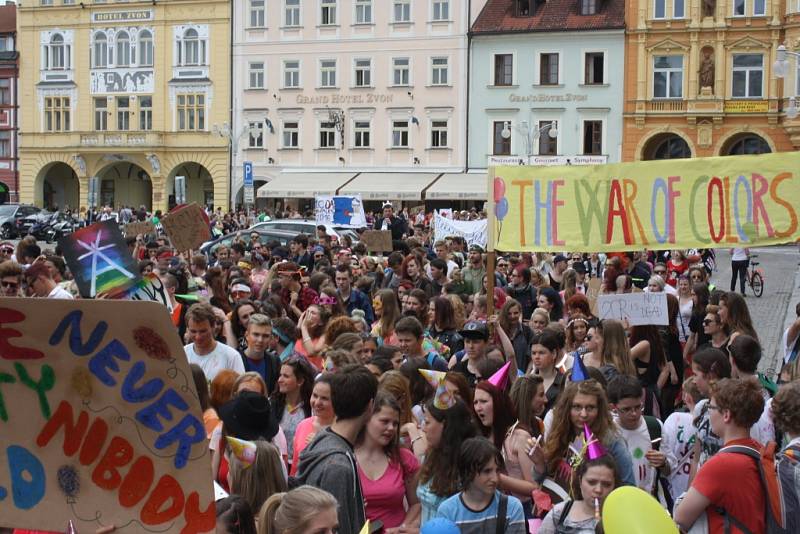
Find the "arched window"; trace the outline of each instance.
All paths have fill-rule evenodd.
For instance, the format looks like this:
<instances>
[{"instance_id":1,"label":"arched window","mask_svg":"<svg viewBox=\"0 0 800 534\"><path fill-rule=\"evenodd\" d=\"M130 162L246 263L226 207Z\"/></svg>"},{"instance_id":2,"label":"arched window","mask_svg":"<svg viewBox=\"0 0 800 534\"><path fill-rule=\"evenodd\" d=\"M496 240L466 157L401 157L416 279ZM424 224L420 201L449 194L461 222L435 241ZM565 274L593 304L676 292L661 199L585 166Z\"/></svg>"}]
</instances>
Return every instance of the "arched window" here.
<instances>
[{"instance_id":1,"label":"arched window","mask_svg":"<svg viewBox=\"0 0 800 534\"><path fill-rule=\"evenodd\" d=\"M116 66L130 66L131 62L131 53L130 38L128 32L122 31L116 34Z\"/></svg>"},{"instance_id":2,"label":"arched window","mask_svg":"<svg viewBox=\"0 0 800 534\"><path fill-rule=\"evenodd\" d=\"M48 58L49 62L48 66L49 69L58 70L69 69L69 59L66 46L62 35L58 33L51 35Z\"/></svg>"},{"instance_id":3,"label":"arched window","mask_svg":"<svg viewBox=\"0 0 800 534\"><path fill-rule=\"evenodd\" d=\"M771 149L768 143L761 137L753 134L746 134L732 141L727 151L727 155L747 155L771 153Z\"/></svg>"},{"instance_id":4,"label":"arched window","mask_svg":"<svg viewBox=\"0 0 800 534\"><path fill-rule=\"evenodd\" d=\"M108 66L108 40L105 33L99 32L95 34L93 49L93 68L103 68Z\"/></svg>"},{"instance_id":5,"label":"arched window","mask_svg":"<svg viewBox=\"0 0 800 534\"><path fill-rule=\"evenodd\" d=\"M198 32L194 28L189 28L184 32L183 39L183 51L184 51L182 64L187 65L199 65L203 63L205 54L204 43L199 38Z\"/></svg>"},{"instance_id":6,"label":"arched window","mask_svg":"<svg viewBox=\"0 0 800 534\"><path fill-rule=\"evenodd\" d=\"M151 32L147 30L142 30L139 34L139 42L138 47L139 51L138 56L140 66L153 66L153 38Z\"/></svg>"},{"instance_id":7,"label":"arched window","mask_svg":"<svg viewBox=\"0 0 800 534\"><path fill-rule=\"evenodd\" d=\"M679 136L674 134L664 134L650 140L644 150L643 159L648 160L674 159L691 158L691 151L685 140Z\"/></svg>"}]
</instances>

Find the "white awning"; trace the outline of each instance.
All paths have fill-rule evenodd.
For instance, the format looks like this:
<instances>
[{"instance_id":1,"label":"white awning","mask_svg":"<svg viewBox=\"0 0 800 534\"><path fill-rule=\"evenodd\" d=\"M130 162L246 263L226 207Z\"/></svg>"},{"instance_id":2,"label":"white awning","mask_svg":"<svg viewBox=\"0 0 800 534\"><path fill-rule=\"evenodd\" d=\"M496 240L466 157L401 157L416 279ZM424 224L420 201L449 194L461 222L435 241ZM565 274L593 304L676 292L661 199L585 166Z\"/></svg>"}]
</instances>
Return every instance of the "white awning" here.
<instances>
[{"instance_id":1,"label":"white awning","mask_svg":"<svg viewBox=\"0 0 800 534\"><path fill-rule=\"evenodd\" d=\"M282 172L277 178L260 187L257 192L257 198L313 198L317 196L334 195L337 189L343 185L354 176L356 172L336 173L298 173Z\"/></svg>"},{"instance_id":2,"label":"white awning","mask_svg":"<svg viewBox=\"0 0 800 534\"><path fill-rule=\"evenodd\" d=\"M487 174L483 173L449 173L441 176L431 187L427 189L425 196L427 200L470 200L483 201L487 200L487 186L488 181Z\"/></svg>"},{"instance_id":3,"label":"white awning","mask_svg":"<svg viewBox=\"0 0 800 534\"><path fill-rule=\"evenodd\" d=\"M363 200L422 200L422 191L438 177L440 173L376 173L362 173L338 191L340 195L361 193Z\"/></svg>"}]
</instances>

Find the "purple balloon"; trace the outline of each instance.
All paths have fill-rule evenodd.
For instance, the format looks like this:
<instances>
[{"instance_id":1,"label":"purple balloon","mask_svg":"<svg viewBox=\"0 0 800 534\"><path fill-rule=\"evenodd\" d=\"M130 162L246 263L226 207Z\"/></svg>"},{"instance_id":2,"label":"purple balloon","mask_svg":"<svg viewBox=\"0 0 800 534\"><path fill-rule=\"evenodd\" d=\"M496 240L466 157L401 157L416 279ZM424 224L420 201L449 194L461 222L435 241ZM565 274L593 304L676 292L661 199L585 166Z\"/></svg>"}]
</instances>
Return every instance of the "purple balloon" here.
<instances>
[{"instance_id":1,"label":"purple balloon","mask_svg":"<svg viewBox=\"0 0 800 534\"><path fill-rule=\"evenodd\" d=\"M504 219L508 212L509 206L507 198L504 197L497 202L495 206L495 214L497 219L501 221Z\"/></svg>"}]
</instances>

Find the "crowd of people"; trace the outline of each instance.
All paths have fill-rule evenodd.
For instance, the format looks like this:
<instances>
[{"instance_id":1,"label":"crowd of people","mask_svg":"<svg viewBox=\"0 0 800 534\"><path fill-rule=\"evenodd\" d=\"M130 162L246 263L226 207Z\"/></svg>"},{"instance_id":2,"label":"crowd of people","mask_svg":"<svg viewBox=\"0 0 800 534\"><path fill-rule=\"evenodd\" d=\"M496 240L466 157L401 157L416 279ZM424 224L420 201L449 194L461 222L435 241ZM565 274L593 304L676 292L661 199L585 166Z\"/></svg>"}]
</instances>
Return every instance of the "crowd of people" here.
<instances>
[{"instance_id":1,"label":"crowd of people","mask_svg":"<svg viewBox=\"0 0 800 534\"><path fill-rule=\"evenodd\" d=\"M714 287L708 251L647 251L613 254L579 253L497 254L493 282L484 250L457 237L434 241L428 223L410 216L398 217L388 205L371 224L395 232L395 250L386 257L368 255L363 243L339 242L320 231L315 236L299 235L286 247L260 241L258 234L216 250L212 257L176 254L165 237L130 238L129 247L142 273L155 273L166 287L173 324L183 340L200 401L212 456L211 477L229 495L217 502L218 532L251 534L358 533L369 519L369 532L404 533L496 532L601 533L604 501L618 486L635 486L657 499L684 533L702 526L712 534L768 532L770 494L761 468L764 458L778 466L778 474L796 473L800 442L800 303L797 321L784 333L781 375L773 378L757 372L763 352L743 294ZM2 295L70 298L74 292L59 250L43 252L26 238L16 246L0 244ZM597 319L588 289L596 278L600 293L665 292L670 317L666 327ZM786 532L800 532L795 513Z\"/></svg>"}]
</instances>

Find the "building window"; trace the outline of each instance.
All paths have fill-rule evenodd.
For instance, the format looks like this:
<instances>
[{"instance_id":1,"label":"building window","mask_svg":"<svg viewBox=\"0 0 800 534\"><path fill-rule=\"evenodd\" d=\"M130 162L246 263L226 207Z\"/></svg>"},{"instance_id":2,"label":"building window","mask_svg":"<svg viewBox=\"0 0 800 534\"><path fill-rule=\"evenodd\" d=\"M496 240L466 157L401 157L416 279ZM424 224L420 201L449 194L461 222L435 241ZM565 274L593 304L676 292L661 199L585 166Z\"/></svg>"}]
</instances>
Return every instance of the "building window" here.
<instances>
[{"instance_id":1,"label":"building window","mask_svg":"<svg viewBox=\"0 0 800 534\"><path fill-rule=\"evenodd\" d=\"M588 85L598 85L604 83L604 52L591 52L585 54L585 74L584 83Z\"/></svg>"},{"instance_id":2,"label":"building window","mask_svg":"<svg viewBox=\"0 0 800 534\"><path fill-rule=\"evenodd\" d=\"M745 16L746 12L746 0L733 0L733 16Z\"/></svg>"},{"instance_id":3,"label":"building window","mask_svg":"<svg viewBox=\"0 0 800 534\"><path fill-rule=\"evenodd\" d=\"M448 85L449 81L448 71L449 67L448 64L450 60L446 57L434 57L432 60L432 72L431 81L432 85Z\"/></svg>"},{"instance_id":4,"label":"building window","mask_svg":"<svg viewBox=\"0 0 800 534\"><path fill-rule=\"evenodd\" d=\"M319 148L336 148L335 140L336 136L335 123L333 122L325 121L320 123L320 131L319 142L320 140Z\"/></svg>"},{"instance_id":5,"label":"building window","mask_svg":"<svg viewBox=\"0 0 800 534\"><path fill-rule=\"evenodd\" d=\"M355 18L356 24L368 24L373 22L372 15L372 0L356 0L355 7L355 12L356 16Z\"/></svg>"},{"instance_id":6,"label":"building window","mask_svg":"<svg viewBox=\"0 0 800 534\"><path fill-rule=\"evenodd\" d=\"M643 153L643 160L682 159L691 157L691 151L685 140L674 134L664 134L658 136L647 143Z\"/></svg>"},{"instance_id":7,"label":"building window","mask_svg":"<svg viewBox=\"0 0 800 534\"><path fill-rule=\"evenodd\" d=\"M300 26L300 0L285 0L284 18L285 26L289 27L293 27Z\"/></svg>"},{"instance_id":8,"label":"building window","mask_svg":"<svg viewBox=\"0 0 800 534\"><path fill-rule=\"evenodd\" d=\"M99 97L94 99L94 131L106 131L108 128L108 114L107 97Z\"/></svg>"},{"instance_id":9,"label":"building window","mask_svg":"<svg viewBox=\"0 0 800 534\"><path fill-rule=\"evenodd\" d=\"M264 134L264 126L262 122L259 121L255 122L249 122L249 148L263 148Z\"/></svg>"},{"instance_id":10,"label":"building window","mask_svg":"<svg viewBox=\"0 0 800 534\"><path fill-rule=\"evenodd\" d=\"M409 65L411 61L407 58L393 58L392 62L393 66L393 86L408 86L410 83L410 70Z\"/></svg>"},{"instance_id":11,"label":"building window","mask_svg":"<svg viewBox=\"0 0 800 534\"><path fill-rule=\"evenodd\" d=\"M8 78L0 78L0 105L11 105L11 80Z\"/></svg>"},{"instance_id":12,"label":"building window","mask_svg":"<svg viewBox=\"0 0 800 534\"><path fill-rule=\"evenodd\" d=\"M558 154L557 137L553 138L548 134L552 128L557 128L557 125L555 121L548 120L546 121L539 121L539 131L548 126L550 126L544 135L540 135L538 139L539 145L539 155L546 155L553 156Z\"/></svg>"},{"instance_id":13,"label":"building window","mask_svg":"<svg viewBox=\"0 0 800 534\"><path fill-rule=\"evenodd\" d=\"M144 30L139 33L138 39L139 39L138 47L139 51L138 64L140 66L153 66L153 37L151 32L147 30Z\"/></svg>"},{"instance_id":14,"label":"building window","mask_svg":"<svg viewBox=\"0 0 800 534\"><path fill-rule=\"evenodd\" d=\"M296 60L291 60L289 61L284 61L284 88L300 88L300 62Z\"/></svg>"},{"instance_id":15,"label":"building window","mask_svg":"<svg viewBox=\"0 0 800 534\"><path fill-rule=\"evenodd\" d=\"M64 38L61 34L57 33L51 36L49 44L45 46L44 57L44 66L45 70L66 70L70 69L70 46L64 43Z\"/></svg>"},{"instance_id":16,"label":"building window","mask_svg":"<svg viewBox=\"0 0 800 534\"><path fill-rule=\"evenodd\" d=\"M409 148L409 122L405 119L400 121L392 121L392 148Z\"/></svg>"},{"instance_id":17,"label":"building window","mask_svg":"<svg viewBox=\"0 0 800 534\"><path fill-rule=\"evenodd\" d=\"M728 155L747 155L766 154L772 152L770 146L764 139L759 136L750 134L742 137L735 141L730 147L728 151Z\"/></svg>"},{"instance_id":18,"label":"building window","mask_svg":"<svg viewBox=\"0 0 800 534\"><path fill-rule=\"evenodd\" d=\"M45 131L52 132L57 132L68 131L71 129L70 124L71 120L70 101L70 97L45 97Z\"/></svg>"},{"instance_id":19,"label":"building window","mask_svg":"<svg viewBox=\"0 0 800 534\"><path fill-rule=\"evenodd\" d=\"M593 15L597 13L597 0L581 0L580 5L581 15Z\"/></svg>"},{"instance_id":20,"label":"building window","mask_svg":"<svg viewBox=\"0 0 800 534\"><path fill-rule=\"evenodd\" d=\"M177 104L178 126L178 131L199 131L205 129L205 96L201 94L182 94L177 96Z\"/></svg>"},{"instance_id":21,"label":"building window","mask_svg":"<svg viewBox=\"0 0 800 534\"><path fill-rule=\"evenodd\" d=\"M544 53L540 55L540 85L557 85L559 82L559 53Z\"/></svg>"},{"instance_id":22,"label":"building window","mask_svg":"<svg viewBox=\"0 0 800 534\"><path fill-rule=\"evenodd\" d=\"M355 87L371 87L371 59L357 59L355 62Z\"/></svg>"},{"instance_id":23,"label":"building window","mask_svg":"<svg viewBox=\"0 0 800 534\"><path fill-rule=\"evenodd\" d=\"M320 60L320 86L326 88L333 88L337 86L336 76L337 64L336 60Z\"/></svg>"},{"instance_id":24,"label":"building window","mask_svg":"<svg viewBox=\"0 0 800 534\"><path fill-rule=\"evenodd\" d=\"M337 22L336 12L337 8L337 0L321 0L321 18L320 25L335 25Z\"/></svg>"},{"instance_id":25,"label":"building window","mask_svg":"<svg viewBox=\"0 0 800 534\"><path fill-rule=\"evenodd\" d=\"M299 148L299 123L295 121L290 122L284 122L282 132L282 144L283 148Z\"/></svg>"},{"instance_id":26,"label":"building window","mask_svg":"<svg viewBox=\"0 0 800 534\"><path fill-rule=\"evenodd\" d=\"M131 65L131 53L130 38L128 32L122 31L116 34L116 59L115 66L127 67Z\"/></svg>"},{"instance_id":27,"label":"building window","mask_svg":"<svg viewBox=\"0 0 800 534\"><path fill-rule=\"evenodd\" d=\"M265 0L249 0L249 27L256 28L261 28L265 27Z\"/></svg>"},{"instance_id":28,"label":"building window","mask_svg":"<svg viewBox=\"0 0 800 534\"><path fill-rule=\"evenodd\" d=\"M602 155L602 121L598 120L585 120L583 123L583 155Z\"/></svg>"},{"instance_id":29,"label":"building window","mask_svg":"<svg viewBox=\"0 0 800 534\"><path fill-rule=\"evenodd\" d=\"M494 54L494 86L511 86L513 83L513 54Z\"/></svg>"},{"instance_id":30,"label":"building window","mask_svg":"<svg viewBox=\"0 0 800 534\"><path fill-rule=\"evenodd\" d=\"M14 51L14 40L12 36L8 35L4 36L0 35L0 52Z\"/></svg>"},{"instance_id":31,"label":"building window","mask_svg":"<svg viewBox=\"0 0 800 534\"><path fill-rule=\"evenodd\" d=\"M370 121L355 121L354 126L354 147L359 148L368 148L371 146L370 135Z\"/></svg>"},{"instance_id":32,"label":"building window","mask_svg":"<svg viewBox=\"0 0 800 534\"><path fill-rule=\"evenodd\" d=\"M654 0L654 15L653 15L655 19L664 19L666 16L666 0Z\"/></svg>"},{"instance_id":33,"label":"building window","mask_svg":"<svg viewBox=\"0 0 800 534\"><path fill-rule=\"evenodd\" d=\"M248 89L264 89L265 85L264 80L264 62L250 62L248 65Z\"/></svg>"},{"instance_id":34,"label":"building window","mask_svg":"<svg viewBox=\"0 0 800 534\"><path fill-rule=\"evenodd\" d=\"M514 0L515 8L515 12L516 16L531 16L533 13L531 7L532 0Z\"/></svg>"},{"instance_id":35,"label":"building window","mask_svg":"<svg viewBox=\"0 0 800 534\"><path fill-rule=\"evenodd\" d=\"M432 20L437 21L444 21L449 20L449 0L433 0L432 9Z\"/></svg>"},{"instance_id":36,"label":"building window","mask_svg":"<svg viewBox=\"0 0 800 534\"><path fill-rule=\"evenodd\" d=\"M153 129L152 114L153 114L152 105L152 96L139 96L139 129L141 130L148 131Z\"/></svg>"},{"instance_id":37,"label":"building window","mask_svg":"<svg viewBox=\"0 0 800 534\"><path fill-rule=\"evenodd\" d=\"M410 0L393 0L393 15L392 22L397 23L407 23L411 22L411 5Z\"/></svg>"},{"instance_id":38,"label":"building window","mask_svg":"<svg viewBox=\"0 0 800 534\"><path fill-rule=\"evenodd\" d=\"M653 98L671 98L673 99L682 98L683 56L654 56L654 62L653 85Z\"/></svg>"},{"instance_id":39,"label":"building window","mask_svg":"<svg viewBox=\"0 0 800 534\"><path fill-rule=\"evenodd\" d=\"M510 123L506 121L495 121L493 124L493 155L511 155L511 134Z\"/></svg>"},{"instance_id":40,"label":"building window","mask_svg":"<svg viewBox=\"0 0 800 534\"><path fill-rule=\"evenodd\" d=\"M124 131L130 130L130 97L125 96L123 97L117 97L116 101L117 107L117 130Z\"/></svg>"},{"instance_id":41,"label":"building window","mask_svg":"<svg viewBox=\"0 0 800 534\"><path fill-rule=\"evenodd\" d=\"M732 96L735 98L760 98L763 94L763 56L760 54L733 54L733 61L732 84Z\"/></svg>"},{"instance_id":42,"label":"building window","mask_svg":"<svg viewBox=\"0 0 800 534\"><path fill-rule=\"evenodd\" d=\"M11 158L11 131L0 131L0 158Z\"/></svg>"},{"instance_id":43,"label":"building window","mask_svg":"<svg viewBox=\"0 0 800 534\"><path fill-rule=\"evenodd\" d=\"M178 64L184 66L192 66L205 64L206 41L199 38L198 32L193 28L189 28L184 33L178 48Z\"/></svg>"},{"instance_id":44,"label":"building window","mask_svg":"<svg viewBox=\"0 0 800 534\"><path fill-rule=\"evenodd\" d=\"M447 121L435 121L437 120L431 122L431 148L444 148L448 147L448 125Z\"/></svg>"},{"instance_id":45,"label":"building window","mask_svg":"<svg viewBox=\"0 0 800 534\"><path fill-rule=\"evenodd\" d=\"M673 0L673 18L680 19L684 18L685 14L685 0Z\"/></svg>"},{"instance_id":46,"label":"building window","mask_svg":"<svg viewBox=\"0 0 800 534\"><path fill-rule=\"evenodd\" d=\"M754 0L753 6L753 16L762 16L766 14L765 9L766 8L765 4L765 0Z\"/></svg>"},{"instance_id":47,"label":"building window","mask_svg":"<svg viewBox=\"0 0 800 534\"><path fill-rule=\"evenodd\" d=\"M93 68L105 68L108 64L108 39L105 33L97 32L94 37L93 54Z\"/></svg>"}]
</instances>

